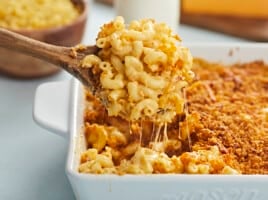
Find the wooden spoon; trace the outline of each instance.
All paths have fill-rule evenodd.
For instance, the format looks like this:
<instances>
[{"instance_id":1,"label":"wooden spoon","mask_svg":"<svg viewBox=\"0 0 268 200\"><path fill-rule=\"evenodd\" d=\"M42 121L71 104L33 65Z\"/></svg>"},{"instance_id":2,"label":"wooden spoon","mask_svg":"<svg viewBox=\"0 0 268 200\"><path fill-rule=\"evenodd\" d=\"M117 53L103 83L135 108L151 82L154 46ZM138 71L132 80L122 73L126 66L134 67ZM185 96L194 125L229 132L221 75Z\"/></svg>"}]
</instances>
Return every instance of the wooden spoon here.
<instances>
[{"instance_id":1,"label":"wooden spoon","mask_svg":"<svg viewBox=\"0 0 268 200\"><path fill-rule=\"evenodd\" d=\"M88 87L91 92L95 95L100 89L98 78L94 74L90 69L81 67L81 62L83 58L87 55L91 54L95 54L98 52L98 48L95 46L86 46L82 48L70 47L64 47L53 45L38 41L4 29L0 27L0 46L5 48L26 54L40 59L56 65L67 71L81 81L84 85ZM15 58L9 58L12 59L17 59Z\"/></svg>"}]
</instances>

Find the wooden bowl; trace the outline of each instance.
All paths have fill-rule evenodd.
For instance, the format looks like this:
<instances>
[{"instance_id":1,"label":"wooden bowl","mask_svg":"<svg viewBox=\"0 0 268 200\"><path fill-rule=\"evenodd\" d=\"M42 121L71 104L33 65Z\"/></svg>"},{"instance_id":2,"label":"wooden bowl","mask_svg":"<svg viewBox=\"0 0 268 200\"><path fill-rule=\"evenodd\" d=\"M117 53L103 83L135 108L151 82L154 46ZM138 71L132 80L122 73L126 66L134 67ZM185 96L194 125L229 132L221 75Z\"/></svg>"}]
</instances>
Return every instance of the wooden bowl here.
<instances>
[{"instance_id":1,"label":"wooden bowl","mask_svg":"<svg viewBox=\"0 0 268 200\"><path fill-rule=\"evenodd\" d=\"M88 11L86 0L71 0L75 5L79 7L81 13L79 17L69 24L58 27L39 30L11 30L13 31L40 41L61 46L74 46L81 42L83 35L87 19L87 15ZM0 47L0 72L6 75L15 77L24 78L33 78L45 76L53 74L59 71L61 69L54 65L38 59L36 58L12 51Z\"/></svg>"}]
</instances>

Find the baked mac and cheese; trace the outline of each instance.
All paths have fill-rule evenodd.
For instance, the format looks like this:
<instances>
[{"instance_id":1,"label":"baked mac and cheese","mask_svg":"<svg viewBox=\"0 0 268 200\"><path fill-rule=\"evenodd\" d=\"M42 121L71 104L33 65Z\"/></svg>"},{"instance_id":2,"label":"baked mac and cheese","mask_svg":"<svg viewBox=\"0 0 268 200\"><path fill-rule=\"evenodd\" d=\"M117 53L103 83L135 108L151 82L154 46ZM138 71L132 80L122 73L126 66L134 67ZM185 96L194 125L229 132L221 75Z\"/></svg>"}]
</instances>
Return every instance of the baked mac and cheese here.
<instances>
[{"instance_id":1,"label":"baked mac and cheese","mask_svg":"<svg viewBox=\"0 0 268 200\"><path fill-rule=\"evenodd\" d=\"M99 49L98 55L88 55L83 59L82 66L87 68L91 68L95 75L100 77L99 80L102 91L100 96L106 98L101 100L105 103L109 116L120 116L130 121L144 120L149 119L159 124L171 123L175 116L184 112L184 105L183 90L193 78L193 74L191 70L192 62L192 57L188 49L180 44L180 38L175 34L171 30L165 23L158 23L150 19L138 21L132 21L129 25L125 25L123 17L118 17L113 21L104 25L98 35L96 44Z\"/></svg>"},{"instance_id":2,"label":"baked mac and cheese","mask_svg":"<svg viewBox=\"0 0 268 200\"><path fill-rule=\"evenodd\" d=\"M16 30L19 29L42 29L52 27L56 27L68 24L74 20L79 16L79 9L75 7L75 6L71 0L0 0L0 27L2 27Z\"/></svg>"},{"instance_id":3,"label":"baked mac and cheese","mask_svg":"<svg viewBox=\"0 0 268 200\"><path fill-rule=\"evenodd\" d=\"M267 116L268 102L268 66L261 62L256 62L245 64L239 64L228 67L195 59L193 67L196 77L194 81L185 91L189 115L178 115L173 122L163 127L159 127L150 121L142 121L131 123L119 117L109 116L104 106L87 91L86 98L87 106L85 114L85 137L87 141L87 150L81 154L81 162L78 170L82 173L111 174L146 174L169 173L206 174L268 174L268 120Z\"/></svg>"},{"instance_id":4,"label":"baked mac and cheese","mask_svg":"<svg viewBox=\"0 0 268 200\"><path fill-rule=\"evenodd\" d=\"M127 27L122 17L118 17L113 21L104 25L98 35L97 44L99 50L98 55L87 55L81 63L82 67L90 69L101 88L100 94L101 102L86 90L85 135L87 150L82 153L78 171L82 173L107 174L161 174L165 173L208 174L268 174L268 113L268 68L263 62L256 62L231 66L227 67L199 60L193 62L189 50L179 44L180 40L165 24L159 24L152 20L133 21Z\"/></svg>"}]
</instances>

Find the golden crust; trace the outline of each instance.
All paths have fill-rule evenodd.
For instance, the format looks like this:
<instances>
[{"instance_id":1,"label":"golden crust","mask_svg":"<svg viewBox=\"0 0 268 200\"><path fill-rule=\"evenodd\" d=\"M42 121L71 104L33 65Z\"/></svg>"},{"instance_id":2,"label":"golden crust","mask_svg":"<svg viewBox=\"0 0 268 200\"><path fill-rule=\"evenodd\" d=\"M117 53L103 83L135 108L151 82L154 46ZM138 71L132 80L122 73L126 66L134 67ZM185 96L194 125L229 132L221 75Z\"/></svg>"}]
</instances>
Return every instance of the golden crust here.
<instances>
[{"instance_id":1,"label":"golden crust","mask_svg":"<svg viewBox=\"0 0 268 200\"><path fill-rule=\"evenodd\" d=\"M177 116L172 123L161 127L149 121L136 122L132 124L118 117L110 117L100 103L87 93L87 100L92 104L86 111L85 122L91 124L96 123L108 130L112 127L117 129L116 135L111 142L107 142L105 147L98 155L112 158L113 164L110 168L103 168L96 170L96 165L91 169L93 162L86 152L82 155L82 162L79 171L83 173L115 173L120 174L131 173L135 174L152 173L198 173L221 174L268 174L268 122L267 118L268 98L268 67L262 62L255 62L244 64L239 64L227 67L220 64L214 64L195 59L193 70L196 75L196 79L186 91L188 114ZM97 133L86 130L86 136ZM107 138L111 137L112 131L107 131ZM115 145L117 136L120 145ZM89 144L88 149L93 149L93 145ZM93 104L95 110L91 110ZM118 136L119 132L123 135Z\"/></svg>"}]
</instances>

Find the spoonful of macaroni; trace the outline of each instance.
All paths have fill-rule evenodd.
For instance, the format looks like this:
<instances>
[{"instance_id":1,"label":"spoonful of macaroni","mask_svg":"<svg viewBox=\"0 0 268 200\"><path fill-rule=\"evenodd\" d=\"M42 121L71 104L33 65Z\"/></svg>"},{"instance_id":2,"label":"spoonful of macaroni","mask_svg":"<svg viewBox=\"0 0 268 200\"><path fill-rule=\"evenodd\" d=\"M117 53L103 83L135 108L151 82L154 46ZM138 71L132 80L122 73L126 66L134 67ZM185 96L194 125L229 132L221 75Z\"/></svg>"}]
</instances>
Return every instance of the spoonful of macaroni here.
<instances>
[{"instance_id":1,"label":"spoonful of macaroni","mask_svg":"<svg viewBox=\"0 0 268 200\"><path fill-rule=\"evenodd\" d=\"M51 45L43 43L0 29L0 46L23 52L53 63L61 67L78 78L81 82L87 86L93 94L99 98L106 108L109 116L120 116L128 121L149 120L159 124L170 123L176 115L184 113L185 100L183 90L193 78L194 74L191 70L192 62L192 57L188 49L180 44L180 39L165 23L156 23L154 20L148 19L137 21L132 21L129 25L125 25L123 17L117 17L112 21L102 26L100 31L96 40L96 46L79 46L70 48Z\"/></svg>"},{"instance_id":2,"label":"spoonful of macaroni","mask_svg":"<svg viewBox=\"0 0 268 200\"><path fill-rule=\"evenodd\" d=\"M113 21L104 25L99 32L96 43L100 50L97 55L89 55L84 58L82 62L82 67L92 69L97 72L102 90L100 96L105 97L103 100L110 116L122 116L126 119L132 121L148 119L157 123L170 123L176 115L184 113L184 102L183 88L192 80L194 75L191 70L192 62L192 57L188 49L179 44L180 40L179 36L174 34L170 28L164 23L157 23L153 20L149 19L138 21L132 21L129 25L125 25L123 17L118 17Z\"/></svg>"}]
</instances>

